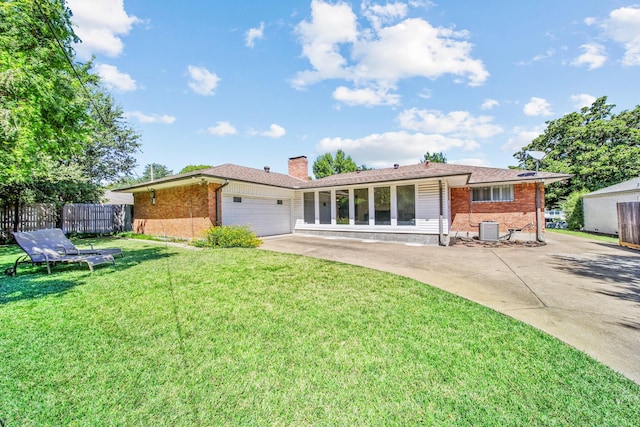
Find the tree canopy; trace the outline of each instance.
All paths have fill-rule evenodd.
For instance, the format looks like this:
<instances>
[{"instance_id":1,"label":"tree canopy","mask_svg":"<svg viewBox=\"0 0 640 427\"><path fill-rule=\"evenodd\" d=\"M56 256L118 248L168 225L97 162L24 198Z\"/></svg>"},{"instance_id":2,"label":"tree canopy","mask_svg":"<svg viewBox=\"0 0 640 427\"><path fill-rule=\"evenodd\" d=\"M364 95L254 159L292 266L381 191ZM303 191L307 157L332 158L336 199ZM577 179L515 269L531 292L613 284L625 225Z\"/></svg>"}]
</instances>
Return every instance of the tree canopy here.
<instances>
[{"instance_id":1,"label":"tree canopy","mask_svg":"<svg viewBox=\"0 0 640 427\"><path fill-rule=\"evenodd\" d=\"M447 158L445 154L441 152L432 153L428 152L426 152L421 160L421 163L424 163L428 161L430 162L437 163L447 163Z\"/></svg>"},{"instance_id":2,"label":"tree canopy","mask_svg":"<svg viewBox=\"0 0 640 427\"><path fill-rule=\"evenodd\" d=\"M213 168L213 166L209 165L187 165L178 173L181 174L195 171Z\"/></svg>"},{"instance_id":3,"label":"tree canopy","mask_svg":"<svg viewBox=\"0 0 640 427\"><path fill-rule=\"evenodd\" d=\"M125 121L121 110L102 86L98 75L90 73L92 64L76 62L72 44L78 41L70 21L71 13L63 0L14 0L0 2L0 203L17 204L29 202L97 202L101 193L100 185L128 174L135 165L133 155L139 148L138 135Z\"/></svg>"},{"instance_id":4,"label":"tree canopy","mask_svg":"<svg viewBox=\"0 0 640 427\"><path fill-rule=\"evenodd\" d=\"M640 175L640 105L629 111L625 110L617 114L612 112L615 105L607 103L607 97L600 97L589 107L584 107L578 112L572 112L558 119L546 122L547 127L543 133L514 155L522 168L535 169L535 160L526 153L533 150L545 152L546 156L540 162L540 170L570 174L574 175L569 181L551 184L546 189L546 201L549 206L556 206L574 192L582 190L594 191L636 177Z\"/></svg>"},{"instance_id":5,"label":"tree canopy","mask_svg":"<svg viewBox=\"0 0 640 427\"><path fill-rule=\"evenodd\" d=\"M161 164L155 163L146 165L143 173L138 182L145 182L155 180L169 176L173 175L173 171L166 166Z\"/></svg>"},{"instance_id":6,"label":"tree canopy","mask_svg":"<svg viewBox=\"0 0 640 427\"><path fill-rule=\"evenodd\" d=\"M326 153L318 157L315 161L312 168L314 175L317 179L337 174L357 171L359 166L352 160L351 156L347 156L343 150L339 149L336 153L335 157L330 153Z\"/></svg>"}]
</instances>

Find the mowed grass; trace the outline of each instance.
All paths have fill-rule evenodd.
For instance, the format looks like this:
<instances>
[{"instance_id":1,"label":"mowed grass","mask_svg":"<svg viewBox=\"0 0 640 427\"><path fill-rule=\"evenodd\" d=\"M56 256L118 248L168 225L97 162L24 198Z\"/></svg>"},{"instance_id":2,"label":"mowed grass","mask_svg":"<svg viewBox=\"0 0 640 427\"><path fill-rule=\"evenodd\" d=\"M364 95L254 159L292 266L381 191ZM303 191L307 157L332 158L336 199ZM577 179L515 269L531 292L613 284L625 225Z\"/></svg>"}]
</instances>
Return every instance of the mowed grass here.
<instances>
[{"instance_id":1,"label":"mowed grass","mask_svg":"<svg viewBox=\"0 0 640 427\"><path fill-rule=\"evenodd\" d=\"M550 425L637 425L640 418L640 387L580 352L524 324L414 280L338 263L252 249L192 250L131 240L104 240L96 243L123 247L127 255L115 267L101 266L91 275L85 267L57 266L49 277L44 268L22 267L17 277L0 278L0 417L7 426L112 425L196 426L213 425ZM8 267L19 253L13 246L0 249L0 265Z\"/></svg>"},{"instance_id":2,"label":"mowed grass","mask_svg":"<svg viewBox=\"0 0 640 427\"><path fill-rule=\"evenodd\" d=\"M607 235L597 234L574 230L562 229L556 229L546 228L545 231L548 232L569 235L580 237L592 240L602 241L602 242L618 244L620 240L616 237L614 237Z\"/></svg>"}]
</instances>

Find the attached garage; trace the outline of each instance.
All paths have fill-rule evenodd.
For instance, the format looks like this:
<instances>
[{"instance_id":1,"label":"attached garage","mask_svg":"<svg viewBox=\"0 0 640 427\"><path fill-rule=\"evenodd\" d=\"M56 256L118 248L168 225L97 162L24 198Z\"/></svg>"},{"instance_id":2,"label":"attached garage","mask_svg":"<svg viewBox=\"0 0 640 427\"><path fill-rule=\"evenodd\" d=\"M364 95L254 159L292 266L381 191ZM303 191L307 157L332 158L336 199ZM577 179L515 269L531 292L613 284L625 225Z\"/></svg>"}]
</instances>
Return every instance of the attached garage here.
<instances>
[{"instance_id":1,"label":"attached garage","mask_svg":"<svg viewBox=\"0 0 640 427\"><path fill-rule=\"evenodd\" d=\"M223 225L247 225L259 236L265 236L291 233L292 229L291 212L291 199L284 199L223 195L222 220Z\"/></svg>"}]
</instances>

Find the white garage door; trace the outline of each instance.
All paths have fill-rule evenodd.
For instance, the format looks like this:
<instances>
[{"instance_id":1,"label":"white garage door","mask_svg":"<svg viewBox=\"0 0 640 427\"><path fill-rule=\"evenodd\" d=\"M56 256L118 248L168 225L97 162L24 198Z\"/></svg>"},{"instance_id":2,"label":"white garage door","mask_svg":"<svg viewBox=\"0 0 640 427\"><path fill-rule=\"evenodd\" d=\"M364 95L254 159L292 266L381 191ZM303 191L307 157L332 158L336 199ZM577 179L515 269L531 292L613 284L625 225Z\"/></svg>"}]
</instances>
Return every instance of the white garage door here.
<instances>
[{"instance_id":1,"label":"white garage door","mask_svg":"<svg viewBox=\"0 0 640 427\"><path fill-rule=\"evenodd\" d=\"M280 234L286 234L291 232L291 201L288 199L271 199L241 196L223 196L222 221L223 225L248 225L259 236L264 236Z\"/></svg>"}]
</instances>

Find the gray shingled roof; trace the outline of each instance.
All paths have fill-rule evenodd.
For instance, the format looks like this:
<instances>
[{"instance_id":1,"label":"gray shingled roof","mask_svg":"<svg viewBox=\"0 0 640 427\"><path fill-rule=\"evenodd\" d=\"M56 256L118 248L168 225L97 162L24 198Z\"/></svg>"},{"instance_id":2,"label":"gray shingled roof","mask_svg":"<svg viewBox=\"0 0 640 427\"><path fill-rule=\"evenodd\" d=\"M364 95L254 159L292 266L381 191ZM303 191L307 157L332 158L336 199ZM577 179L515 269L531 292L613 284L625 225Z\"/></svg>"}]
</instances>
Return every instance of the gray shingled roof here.
<instances>
[{"instance_id":1,"label":"gray shingled roof","mask_svg":"<svg viewBox=\"0 0 640 427\"><path fill-rule=\"evenodd\" d=\"M612 193L632 191L640 191L640 177L634 178L627 181L604 188L587 194L582 197L597 196Z\"/></svg>"},{"instance_id":2,"label":"gray shingled roof","mask_svg":"<svg viewBox=\"0 0 640 427\"><path fill-rule=\"evenodd\" d=\"M279 173L266 171L232 164L225 164L212 168L164 178L149 182L121 189L118 191L131 191L161 184L174 184L179 185L185 181L196 178L226 179L285 188L296 189L328 187L358 184L362 184L455 176L467 176L467 184L473 184L532 181L543 180L548 183L568 179L570 175L546 172L539 172L537 176L533 171L516 170L437 163L421 163L412 165L355 172L335 175L315 180L303 180Z\"/></svg>"}]
</instances>

